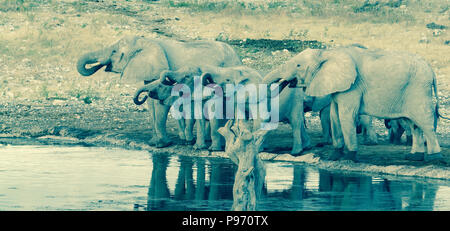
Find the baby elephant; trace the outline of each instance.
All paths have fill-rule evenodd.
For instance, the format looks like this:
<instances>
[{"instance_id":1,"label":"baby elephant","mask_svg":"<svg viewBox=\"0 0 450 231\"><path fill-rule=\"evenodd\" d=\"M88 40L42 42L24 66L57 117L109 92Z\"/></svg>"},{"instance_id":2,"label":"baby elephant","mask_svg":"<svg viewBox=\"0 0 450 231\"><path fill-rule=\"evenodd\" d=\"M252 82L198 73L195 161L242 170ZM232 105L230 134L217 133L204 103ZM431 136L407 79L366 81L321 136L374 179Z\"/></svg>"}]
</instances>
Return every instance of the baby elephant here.
<instances>
[{"instance_id":1,"label":"baby elephant","mask_svg":"<svg viewBox=\"0 0 450 231\"><path fill-rule=\"evenodd\" d=\"M406 132L406 145L412 145L412 137L410 125L409 126L408 122L402 119L385 119L384 121L385 125L388 130L388 132L389 142L395 144L401 144L401 138L404 132L405 134Z\"/></svg>"},{"instance_id":2,"label":"baby elephant","mask_svg":"<svg viewBox=\"0 0 450 231\"><path fill-rule=\"evenodd\" d=\"M206 148L205 140L207 131L205 131L206 118L210 121L211 146L208 148L213 151L224 150L223 138L218 132L218 128L224 125L227 118L234 117L227 114L226 108L227 99L225 99L223 90L226 84L236 85L250 83L256 80L260 81L260 75L253 69L244 66L226 67L228 68L205 65L206 66L186 66L175 71L165 71L161 73L160 79L144 86L136 92L134 99L135 103L142 104L146 97L142 100L139 99L140 94L147 91L149 97L159 100L164 104L171 105L179 103L187 103L190 99L190 110L185 110L184 105L182 107L186 117L188 127L192 126L194 118L197 124L197 139L194 148L201 149ZM207 97L207 92L211 93L215 92L214 97ZM179 93L183 93L181 99ZM173 92L180 92L174 95Z\"/></svg>"},{"instance_id":3,"label":"baby elephant","mask_svg":"<svg viewBox=\"0 0 450 231\"><path fill-rule=\"evenodd\" d=\"M139 103L139 95L144 92L148 92L150 97L159 100L163 103L174 103L180 97L177 94L173 95L173 90L178 90L175 88L187 87L193 94L187 96L196 101L196 92L200 86L203 93L214 91L214 97L209 98L201 93L203 109L210 118L210 130L212 143L209 150L223 150L223 138L218 132L218 128L224 125L227 119L241 119L250 117L255 118L254 122L255 126L260 126L269 120L268 118L260 119L260 113L258 104L265 104L269 109L267 97L260 102L259 97L251 97L252 94L256 93L262 80L262 76L255 70L246 66L225 67L209 66L205 65L196 67L185 67L175 71L167 71L162 73L159 80L145 86L138 90L135 96L135 100ZM303 90L300 88L287 88L279 93L279 107L277 113L278 121L288 121L292 127L294 139L291 154L296 155L301 153L303 149L310 146L310 140L303 123L303 100L298 100L299 96L303 97ZM202 116L196 120L197 124L197 137L196 146L200 148L204 146L205 131L203 129L203 125L206 117ZM244 97L244 104L238 104L240 98ZM210 105L214 105L214 110L210 110ZM276 106L270 105L271 110ZM197 80L193 76L200 76ZM230 87L235 87L230 92ZM242 112L241 117L239 117L239 112ZM183 86L177 85L181 83ZM217 109L224 108L224 110Z\"/></svg>"}]
</instances>

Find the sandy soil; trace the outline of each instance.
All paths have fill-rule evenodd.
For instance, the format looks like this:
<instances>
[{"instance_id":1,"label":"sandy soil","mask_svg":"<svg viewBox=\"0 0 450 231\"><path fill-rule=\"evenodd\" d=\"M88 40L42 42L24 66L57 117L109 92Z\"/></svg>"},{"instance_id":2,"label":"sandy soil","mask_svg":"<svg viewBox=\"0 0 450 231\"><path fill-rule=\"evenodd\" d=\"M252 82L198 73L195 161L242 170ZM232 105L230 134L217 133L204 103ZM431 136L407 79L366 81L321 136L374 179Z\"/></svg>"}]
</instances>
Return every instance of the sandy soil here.
<instances>
[{"instance_id":1,"label":"sandy soil","mask_svg":"<svg viewBox=\"0 0 450 231\"><path fill-rule=\"evenodd\" d=\"M406 7L391 8L383 7L393 15L375 17L354 13L346 6L341 9L338 5L330 5L334 11L314 12L314 8L296 13L283 11L284 7L252 12L247 9L231 9L222 11L211 9L167 6L167 2L129 1L75 1L67 0L54 3L15 9L13 5L0 11L0 143L21 144L34 142L50 144L112 146L189 155L226 157L222 152L195 151L189 146L182 146L178 138L174 119L168 120L168 131L176 145L162 149L151 148L147 143L154 133L148 119L146 107L133 105L131 96L137 86L119 81L116 74L99 72L90 78L82 78L75 70L75 61L86 51L111 44L126 34L133 34L182 40L203 39L215 39L225 41L233 45L245 64L264 72L282 63L306 47L329 47L354 43L360 43L372 48L409 51L424 56L436 71L443 115L450 115L450 77L448 35L445 29L427 29L426 24L432 21L441 24L448 22L449 11L441 1L436 0L425 6L419 1L410 1ZM439 140L447 163L428 163L408 161L403 158L409 151L409 147L401 145L391 145L386 142L386 130L381 121L376 121L380 144L373 146L361 145L359 153L360 163L324 161L332 150L332 146L316 147L295 158L287 154L291 147L292 139L289 125L283 125L269 134L270 148L260 155L267 160L300 161L321 167L345 170L450 179L450 121L440 120L438 127ZM320 141L320 124L316 114L307 114L308 128L314 144Z\"/></svg>"},{"instance_id":2,"label":"sandy soil","mask_svg":"<svg viewBox=\"0 0 450 231\"><path fill-rule=\"evenodd\" d=\"M131 149L148 150L155 153L175 153L183 155L210 157L228 157L222 152L197 151L190 146L183 145L177 134L176 122L173 118L168 120L168 131L175 144L167 148L158 149L147 144L154 133L148 119L148 111L143 107L137 107L131 103L131 97L123 97L101 105L97 102L87 104L75 101L63 101L57 100L31 104L4 104L0 109L0 143L5 144L33 144L31 143L95 146L111 146ZM316 147L307 151L300 157L289 156L292 140L291 127L284 124L267 135L268 148L260 155L265 160L294 161L302 162L324 168L343 170L368 172L378 174L388 174L427 177L443 179L450 179L450 149L449 134L438 134L442 146L442 151L447 163L427 163L405 160L403 156L409 152L410 147L403 145L392 145L387 142L386 130L382 126L381 121L376 121L379 145L360 145L359 158L361 162L355 163L348 161L329 161L325 160L333 150L332 146ZM307 114L307 125L314 145L321 141L320 123L316 115Z\"/></svg>"}]
</instances>

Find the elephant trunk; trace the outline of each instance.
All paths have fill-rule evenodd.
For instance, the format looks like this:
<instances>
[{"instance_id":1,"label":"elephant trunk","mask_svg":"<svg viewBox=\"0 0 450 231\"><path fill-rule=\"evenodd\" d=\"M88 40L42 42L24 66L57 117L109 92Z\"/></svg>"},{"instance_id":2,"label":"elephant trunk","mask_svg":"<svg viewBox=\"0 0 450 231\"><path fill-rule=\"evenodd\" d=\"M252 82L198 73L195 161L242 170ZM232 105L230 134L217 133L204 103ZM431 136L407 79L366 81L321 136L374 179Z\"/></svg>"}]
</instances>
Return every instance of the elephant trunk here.
<instances>
[{"instance_id":1,"label":"elephant trunk","mask_svg":"<svg viewBox=\"0 0 450 231\"><path fill-rule=\"evenodd\" d=\"M141 94L145 92L149 92L149 89L148 91L147 86L144 86L142 87L136 91L136 92L133 98L133 102L137 105L141 105L147 100L148 96L149 95L145 95L143 99L141 100L139 100Z\"/></svg>"},{"instance_id":2,"label":"elephant trunk","mask_svg":"<svg viewBox=\"0 0 450 231\"><path fill-rule=\"evenodd\" d=\"M77 69L80 74L84 76L89 76L93 74L99 70L99 69L108 64L107 62L103 61L99 61L101 58L101 54L104 52L98 51L96 52L90 52L84 55L78 60L77 65ZM91 64L96 64L94 63L99 63L89 68L86 68L86 65Z\"/></svg>"},{"instance_id":3,"label":"elephant trunk","mask_svg":"<svg viewBox=\"0 0 450 231\"><path fill-rule=\"evenodd\" d=\"M269 85L277 82L283 78L281 68L276 68L270 72L263 78L262 83L267 84Z\"/></svg>"}]
</instances>

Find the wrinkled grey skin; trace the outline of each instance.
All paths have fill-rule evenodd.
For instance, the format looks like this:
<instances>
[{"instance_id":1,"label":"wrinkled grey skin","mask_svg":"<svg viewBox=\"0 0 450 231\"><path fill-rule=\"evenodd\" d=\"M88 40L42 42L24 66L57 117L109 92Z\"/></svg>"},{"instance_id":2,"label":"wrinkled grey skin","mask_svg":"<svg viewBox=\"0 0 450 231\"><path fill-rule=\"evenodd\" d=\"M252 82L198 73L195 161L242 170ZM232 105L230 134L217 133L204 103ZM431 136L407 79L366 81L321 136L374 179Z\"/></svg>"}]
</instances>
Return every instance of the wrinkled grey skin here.
<instances>
[{"instance_id":1,"label":"wrinkled grey skin","mask_svg":"<svg viewBox=\"0 0 450 231\"><path fill-rule=\"evenodd\" d=\"M77 62L77 69L80 74L84 76L90 76L104 66L106 72L120 73L123 80L134 83L143 82L141 81L150 82L159 79L161 72L165 70L176 70L190 63L201 63L219 66L233 66L242 64L240 59L235 52L229 45L220 42L210 41L181 42L172 40L162 39L152 39L134 36L127 36L110 46L102 49L84 54ZM156 100L149 100L148 103L150 107L151 119L156 132L149 144L159 147L164 147L170 145L171 141L167 138L166 123L168 113L170 106L164 105ZM180 138L185 139L183 126L184 120L179 120L180 132ZM90 68L86 68L86 64L97 64Z\"/></svg>"},{"instance_id":2,"label":"wrinkled grey skin","mask_svg":"<svg viewBox=\"0 0 450 231\"><path fill-rule=\"evenodd\" d=\"M331 127L334 146L336 150L330 159L335 160L342 158L357 161L356 152L358 148L355 120L359 114L368 115L383 119L389 119L404 118L412 124L413 142L411 153L407 155L406 159L442 160L441 150L435 133L439 101L437 95L435 75L430 66L426 61L416 55L406 53L367 49L355 46L325 50L321 49L307 49L297 55L283 65L280 69L273 72L265 79L266 83L273 83L280 80L287 81L297 79L299 83L306 85L305 93L310 96L319 97L331 94L332 100L330 111ZM422 136L422 131L427 143L427 155L423 155L425 148ZM433 105L433 89L437 105ZM344 144L348 151L344 156L343 150Z\"/></svg>"},{"instance_id":3,"label":"wrinkled grey skin","mask_svg":"<svg viewBox=\"0 0 450 231\"><path fill-rule=\"evenodd\" d=\"M310 112L308 111L319 112L322 130L323 141L316 146L321 146L329 144L332 144L331 125L330 118L331 94L323 97L314 97L306 96L304 100L304 112ZM362 133L364 140L364 144L369 145L374 145L378 143L377 139L377 135L373 126L372 119L370 116L360 115L357 122L358 131L361 131L357 133Z\"/></svg>"}]
</instances>

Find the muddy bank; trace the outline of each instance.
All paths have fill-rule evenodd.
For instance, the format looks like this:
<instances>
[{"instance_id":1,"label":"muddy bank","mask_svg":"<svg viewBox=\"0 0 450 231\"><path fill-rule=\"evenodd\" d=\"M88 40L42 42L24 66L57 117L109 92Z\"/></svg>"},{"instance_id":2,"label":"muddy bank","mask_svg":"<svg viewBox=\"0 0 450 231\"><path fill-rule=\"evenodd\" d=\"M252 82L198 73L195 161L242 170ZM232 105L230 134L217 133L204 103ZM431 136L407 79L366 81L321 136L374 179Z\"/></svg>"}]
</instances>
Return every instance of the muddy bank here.
<instances>
[{"instance_id":1,"label":"muddy bank","mask_svg":"<svg viewBox=\"0 0 450 231\"><path fill-rule=\"evenodd\" d=\"M131 96L122 96L107 102L97 101L87 104L83 101L67 100L68 101L59 100L36 102L14 103L2 103L0 109L0 145L12 144L21 145L27 144L72 145L114 147L120 147L130 149L147 150L153 153L173 153L183 155L206 157L228 157L222 152L210 152L206 150L197 151L190 146L184 146L177 136L176 120L172 119L168 121L168 133L174 142L174 146L158 149L148 145L147 141L151 139L153 131L148 119L148 110L144 107L138 107L131 103ZM334 162L325 160L333 151L332 146L316 147L305 152L303 156L293 157L288 154L291 147L292 138L290 126L284 124L268 134L268 148L260 155L265 160L302 162L322 168L363 172L378 174L388 174L408 176L416 176L443 179L450 179L450 161L449 134L438 133L443 149L442 153L448 163L425 163L405 160L403 156L409 152L410 147L403 145L392 145L387 143L386 130L382 126L382 121L375 121L380 144L371 146L361 145L359 153L360 162L340 161ZM307 126L314 145L321 141L320 123L317 116L312 114L307 114Z\"/></svg>"}]
</instances>

